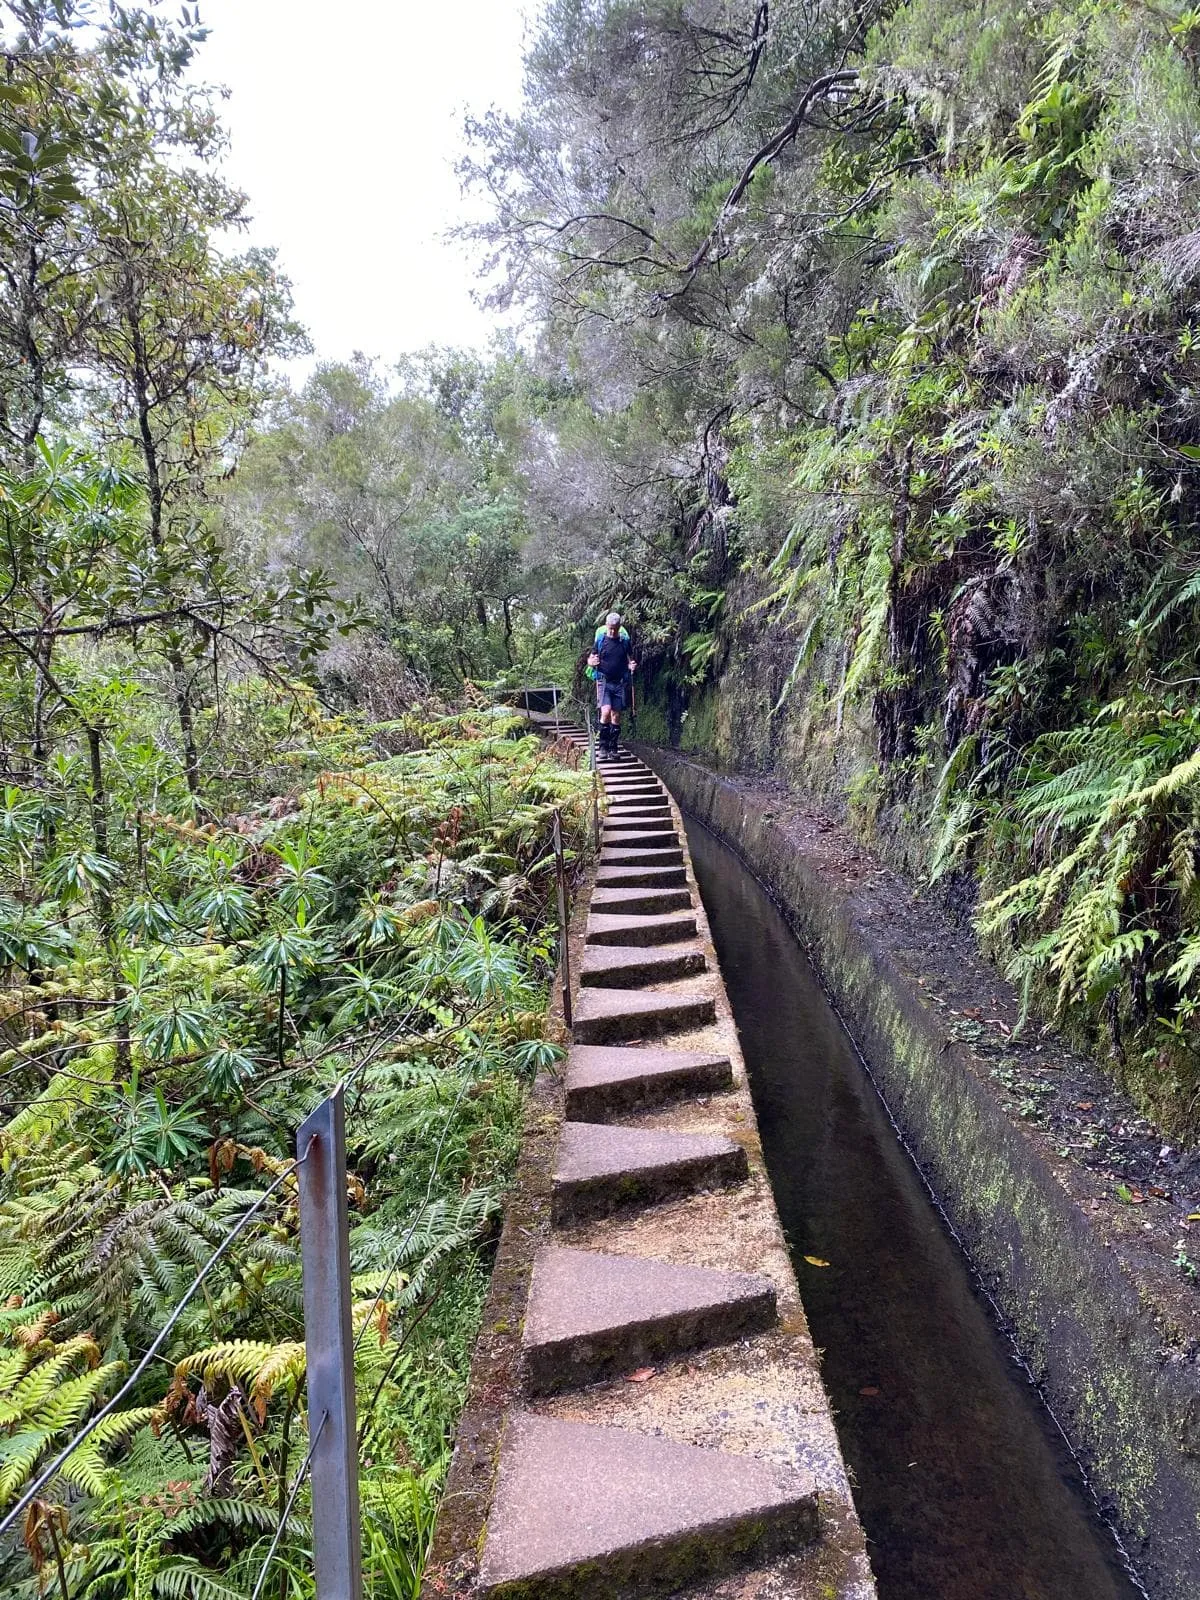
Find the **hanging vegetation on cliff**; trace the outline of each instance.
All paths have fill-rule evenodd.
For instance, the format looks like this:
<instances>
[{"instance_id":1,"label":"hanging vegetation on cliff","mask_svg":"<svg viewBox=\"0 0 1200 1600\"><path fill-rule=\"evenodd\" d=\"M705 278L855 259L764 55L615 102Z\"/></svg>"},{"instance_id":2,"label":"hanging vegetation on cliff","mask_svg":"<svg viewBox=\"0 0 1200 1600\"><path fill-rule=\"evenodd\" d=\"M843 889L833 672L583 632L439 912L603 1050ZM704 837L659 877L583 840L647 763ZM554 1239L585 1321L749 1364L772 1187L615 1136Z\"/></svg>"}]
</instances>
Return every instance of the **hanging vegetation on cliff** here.
<instances>
[{"instance_id":1,"label":"hanging vegetation on cliff","mask_svg":"<svg viewBox=\"0 0 1200 1600\"><path fill-rule=\"evenodd\" d=\"M541 322L547 358L576 379L577 409L562 408L557 443L583 466L570 473L645 615L648 661L678 737L683 696L691 694L691 731L739 763L769 761L845 798L862 825L910 866L983 884L980 929L1037 1002L1103 1042L1123 1080L1173 1128L1194 1131L1200 1119L1200 1067L1193 1014L1200 1000L1196 652L1200 639L1200 301L1200 33L1181 7L988 0L969 15L941 0L855 8L760 0L554 0L528 57L528 111L479 123L470 175L494 202L485 235L497 299L525 299ZM602 585L595 567L580 583L581 610Z\"/></svg>"}]
</instances>

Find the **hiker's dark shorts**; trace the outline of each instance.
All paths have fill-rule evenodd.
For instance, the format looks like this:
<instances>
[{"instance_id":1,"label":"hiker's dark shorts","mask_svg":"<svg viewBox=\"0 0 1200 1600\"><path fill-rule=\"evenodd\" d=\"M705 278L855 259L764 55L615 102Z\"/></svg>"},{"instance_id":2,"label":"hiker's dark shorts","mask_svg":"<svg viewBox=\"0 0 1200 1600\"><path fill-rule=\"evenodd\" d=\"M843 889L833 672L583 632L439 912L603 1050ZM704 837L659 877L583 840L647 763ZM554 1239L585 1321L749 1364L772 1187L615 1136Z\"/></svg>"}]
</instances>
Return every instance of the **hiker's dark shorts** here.
<instances>
[{"instance_id":1,"label":"hiker's dark shorts","mask_svg":"<svg viewBox=\"0 0 1200 1600\"><path fill-rule=\"evenodd\" d=\"M601 708L608 707L615 711L623 711L626 706L626 686L622 683L611 683L601 681L598 698Z\"/></svg>"}]
</instances>

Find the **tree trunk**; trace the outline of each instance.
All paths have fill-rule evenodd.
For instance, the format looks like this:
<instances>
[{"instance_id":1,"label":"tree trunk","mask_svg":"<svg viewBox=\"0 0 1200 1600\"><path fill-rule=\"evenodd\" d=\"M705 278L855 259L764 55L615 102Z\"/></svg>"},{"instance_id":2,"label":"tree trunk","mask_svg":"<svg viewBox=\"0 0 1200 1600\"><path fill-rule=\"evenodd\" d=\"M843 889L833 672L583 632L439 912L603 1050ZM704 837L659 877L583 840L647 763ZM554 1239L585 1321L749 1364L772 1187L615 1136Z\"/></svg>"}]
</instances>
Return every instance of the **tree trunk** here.
<instances>
[{"instance_id":1,"label":"tree trunk","mask_svg":"<svg viewBox=\"0 0 1200 1600\"><path fill-rule=\"evenodd\" d=\"M94 842L97 854L109 860L108 814L101 753L101 730L89 724L86 729L91 778L90 808ZM109 958L113 1003L118 1005L127 995L121 971L112 898L108 887L97 886L94 897L96 918L105 942ZM116 1042L117 1064L120 1076L128 1076L131 1058L129 1037L124 1025L117 1029Z\"/></svg>"},{"instance_id":2,"label":"tree trunk","mask_svg":"<svg viewBox=\"0 0 1200 1600\"><path fill-rule=\"evenodd\" d=\"M164 493L157 445L151 424L152 404L150 394L148 368L136 294L133 284L126 280L127 305L126 314L134 356L133 379L137 408L139 436L145 467L150 520L149 533L155 551L161 551L164 501ZM175 702L183 749L185 780L193 799L198 798L200 787L199 761L195 742L193 709L191 705L187 674L182 652L174 641L168 639L166 654L172 677Z\"/></svg>"}]
</instances>

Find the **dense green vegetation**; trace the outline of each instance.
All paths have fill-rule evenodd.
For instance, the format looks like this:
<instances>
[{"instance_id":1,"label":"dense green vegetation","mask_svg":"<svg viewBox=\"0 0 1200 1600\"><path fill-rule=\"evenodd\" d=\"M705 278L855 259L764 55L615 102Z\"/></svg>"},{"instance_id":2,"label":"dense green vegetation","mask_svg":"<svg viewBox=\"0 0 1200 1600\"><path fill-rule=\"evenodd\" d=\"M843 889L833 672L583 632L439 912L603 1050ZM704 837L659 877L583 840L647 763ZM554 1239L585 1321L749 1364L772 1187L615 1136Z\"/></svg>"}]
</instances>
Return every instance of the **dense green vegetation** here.
<instances>
[{"instance_id":1,"label":"dense green vegetation","mask_svg":"<svg viewBox=\"0 0 1200 1600\"><path fill-rule=\"evenodd\" d=\"M555 963L550 816L561 808L572 847L582 849L588 805L578 780L467 681L547 672L562 638L528 598L542 583L513 487L514 397L538 388L515 355L488 369L453 356L431 357L384 385L368 368L321 369L299 397L272 384L269 364L302 348L285 282L268 256L223 248L245 206L212 172L220 126L185 72L202 32L193 16L35 0L0 7L7 57L0 93L0 1153L0 1517L127 1379L218 1246L235 1234L142 1377L0 1539L0 1584L9 1595L249 1597L282 1530L264 1594L313 1593L307 1490L288 1496L309 1447L294 1151L297 1124L341 1079L346 1081L365 1562L371 1595L414 1596L465 1384L503 1192L515 1158L525 1084L558 1053L545 1039L546 986Z\"/></svg>"},{"instance_id":2,"label":"dense green vegetation","mask_svg":"<svg viewBox=\"0 0 1200 1600\"><path fill-rule=\"evenodd\" d=\"M294 767L290 791L204 825L163 811L164 762L146 758L157 702L131 694L115 756L121 785L107 795L108 840L97 847L93 801L77 758L66 753L43 786L6 792L0 939L5 964L0 1294L8 1298L0 1348L0 1510L9 1504L147 1345L213 1248L260 1198L261 1178L286 1171L298 1123L340 1078L347 1077L363 1495L373 1594L414 1593L486 1285L485 1243L516 1153L523 1083L555 1054L543 1038L544 987L555 956L546 920L548 815L556 803L580 821L579 782L492 710L424 725L414 718L385 731L404 751L374 760L366 737L309 709L288 738L296 704L259 705L254 736L275 738ZM246 1229L174 1329L162 1364L63 1469L61 1487L35 1503L25 1523L25 1553L3 1576L13 1593L57 1582L63 1595L242 1595L252 1588L307 1439L295 1178L289 1179ZM311 1592L302 1498L280 1556L289 1594ZM310 774L329 755L354 764ZM67 1483L84 1497L65 1510Z\"/></svg>"},{"instance_id":3,"label":"dense green vegetation","mask_svg":"<svg viewBox=\"0 0 1200 1600\"><path fill-rule=\"evenodd\" d=\"M193 10L0 1L0 899L0 1515L136 1362L210 1251L281 1180L187 1309L160 1361L0 1548L0 1582L17 1594L249 1596L307 1446L294 1179L285 1176L297 1122L348 1073L367 1562L374 1595L414 1594L458 1407L527 1079L552 1054L541 1027L549 970L547 827L556 804L583 849L580 785L490 706L488 687L572 678L599 615L619 603L633 626L650 693L641 730L788 776L839 804L857 828L963 912L1040 1013L1061 1019L1175 1135L1200 1129L1200 734L1195 661L1200 639L1200 72L1200 24L1184 9L1101 0L986 0L969 16L939 0L846 9L791 0L548 0L531 35L524 112L476 120L464 176L492 202L478 236L493 301L523 307L528 327L483 357L434 349L400 364L319 365L298 391L277 380L278 364L307 347L272 255L235 248L247 201L218 176L222 128L191 67L204 32ZM283 1533L271 1593L312 1592L304 1494Z\"/></svg>"},{"instance_id":4,"label":"dense green vegetation","mask_svg":"<svg viewBox=\"0 0 1200 1600\"><path fill-rule=\"evenodd\" d=\"M656 686L660 731L740 764L771 764L841 801L857 824L918 875L938 877L957 906L974 900L981 933L1036 1005L1096 1044L1147 1109L1184 1136L1200 1125L1200 884L1200 745L1195 662L1200 636L1200 423L1197 416L1200 96L1196 15L1179 6L1100 0L986 0L969 12L937 0L847 8L769 0L552 0L528 55L527 110L478 122L470 176L494 201L486 238L496 301L522 300L539 320L547 369L569 373L574 388L549 406L567 518L600 530L580 568L580 612L620 576Z\"/></svg>"}]
</instances>

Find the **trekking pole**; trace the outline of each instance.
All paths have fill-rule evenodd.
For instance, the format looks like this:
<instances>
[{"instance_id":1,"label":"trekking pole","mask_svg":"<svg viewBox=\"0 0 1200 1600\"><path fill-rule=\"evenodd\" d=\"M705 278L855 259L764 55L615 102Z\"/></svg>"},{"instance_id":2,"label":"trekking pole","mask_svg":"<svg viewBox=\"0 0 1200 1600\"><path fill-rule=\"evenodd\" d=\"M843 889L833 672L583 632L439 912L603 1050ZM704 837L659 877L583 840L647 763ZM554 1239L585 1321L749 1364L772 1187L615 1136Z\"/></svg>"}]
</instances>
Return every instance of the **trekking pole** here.
<instances>
[{"instance_id":1,"label":"trekking pole","mask_svg":"<svg viewBox=\"0 0 1200 1600\"><path fill-rule=\"evenodd\" d=\"M598 776L593 765L592 776L592 801L594 846L599 853L601 840L600 829L600 818L598 794Z\"/></svg>"},{"instance_id":2,"label":"trekking pole","mask_svg":"<svg viewBox=\"0 0 1200 1600\"><path fill-rule=\"evenodd\" d=\"M566 901L566 876L560 811L556 808L553 814L553 845L556 861L556 883L562 978L562 996L564 1020L568 1029L572 1027L572 1008L571 1004L569 943Z\"/></svg>"}]
</instances>

